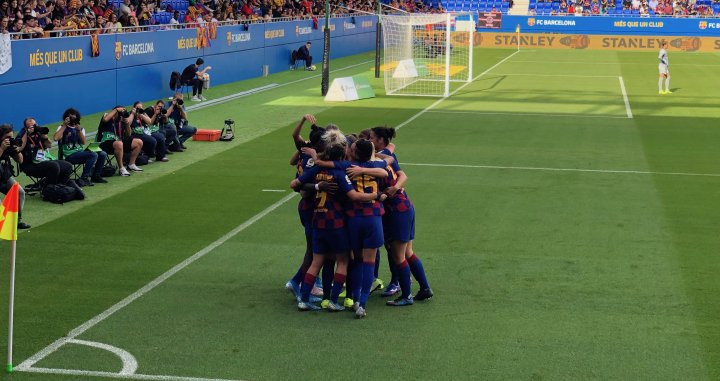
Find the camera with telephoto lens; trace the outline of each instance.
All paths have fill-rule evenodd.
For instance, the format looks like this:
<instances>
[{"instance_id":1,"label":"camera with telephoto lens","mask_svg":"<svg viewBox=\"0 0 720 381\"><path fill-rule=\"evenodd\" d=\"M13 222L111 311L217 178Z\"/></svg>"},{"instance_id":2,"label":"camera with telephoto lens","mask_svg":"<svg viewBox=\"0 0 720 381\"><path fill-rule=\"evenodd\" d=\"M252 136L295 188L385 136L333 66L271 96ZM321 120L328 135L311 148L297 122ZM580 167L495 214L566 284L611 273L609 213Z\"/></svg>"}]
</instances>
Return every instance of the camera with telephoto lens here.
<instances>
[{"instance_id":1,"label":"camera with telephoto lens","mask_svg":"<svg viewBox=\"0 0 720 381\"><path fill-rule=\"evenodd\" d=\"M182 99L177 99L176 102L176 104L182 106L184 104L184 100Z\"/></svg>"},{"instance_id":2,"label":"camera with telephoto lens","mask_svg":"<svg viewBox=\"0 0 720 381\"><path fill-rule=\"evenodd\" d=\"M48 127L44 127L36 125L33 126L35 132L38 134L42 135L46 135L50 132Z\"/></svg>"},{"instance_id":3,"label":"camera with telephoto lens","mask_svg":"<svg viewBox=\"0 0 720 381\"><path fill-rule=\"evenodd\" d=\"M135 108L136 114L141 115L145 114L145 110L143 108L139 107Z\"/></svg>"},{"instance_id":4,"label":"camera with telephoto lens","mask_svg":"<svg viewBox=\"0 0 720 381\"><path fill-rule=\"evenodd\" d=\"M123 118L128 118L130 117L130 113L126 110L122 110L124 111L119 112L119 115Z\"/></svg>"}]
</instances>

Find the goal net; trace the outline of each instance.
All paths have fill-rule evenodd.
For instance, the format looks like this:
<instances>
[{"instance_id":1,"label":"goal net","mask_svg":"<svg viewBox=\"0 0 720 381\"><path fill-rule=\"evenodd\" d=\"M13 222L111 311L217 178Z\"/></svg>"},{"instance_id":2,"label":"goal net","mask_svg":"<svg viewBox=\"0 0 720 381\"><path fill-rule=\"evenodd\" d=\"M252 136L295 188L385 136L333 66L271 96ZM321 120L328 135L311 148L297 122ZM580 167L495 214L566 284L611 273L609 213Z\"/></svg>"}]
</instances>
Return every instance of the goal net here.
<instances>
[{"instance_id":1,"label":"goal net","mask_svg":"<svg viewBox=\"0 0 720 381\"><path fill-rule=\"evenodd\" d=\"M452 82L468 82L472 80L472 45L475 22L471 14L467 13L447 14L403 14L381 15L384 49L384 63L381 68L384 74L385 92L389 95L401 95L446 97L450 94Z\"/></svg>"}]
</instances>

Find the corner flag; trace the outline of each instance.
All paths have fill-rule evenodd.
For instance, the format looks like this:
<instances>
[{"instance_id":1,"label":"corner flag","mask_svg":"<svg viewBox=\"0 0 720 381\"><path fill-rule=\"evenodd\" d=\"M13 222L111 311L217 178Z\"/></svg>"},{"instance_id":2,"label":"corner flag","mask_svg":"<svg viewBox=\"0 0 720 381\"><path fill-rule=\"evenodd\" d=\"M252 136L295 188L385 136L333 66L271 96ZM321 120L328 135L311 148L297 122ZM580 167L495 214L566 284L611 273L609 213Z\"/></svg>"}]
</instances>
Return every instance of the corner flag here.
<instances>
[{"instance_id":1,"label":"corner flag","mask_svg":"<svg viewBox=\"0 0 720 381\"><path fill-rule=\"evenodd\" d=\"M16 251L17 229L19 209L19 184L15 182L0 205L0 239L11 240L10 275L9 304L8 335L8 352L7 371L11 373L13 369L12 360L13 338L14 295L15 285L15 265Z\"/></svg>"},{"instance_id":2,"label":"corner flag","mask_svg":"<svg viewBox=\"0 0 720 381\"><path fill-rule=\"evenodd\" d=\"M19 210L19 185L16 181L13 185L0 206L0 239L11 240L17 240L18 208Z\"/></svg>"}]
</instances>

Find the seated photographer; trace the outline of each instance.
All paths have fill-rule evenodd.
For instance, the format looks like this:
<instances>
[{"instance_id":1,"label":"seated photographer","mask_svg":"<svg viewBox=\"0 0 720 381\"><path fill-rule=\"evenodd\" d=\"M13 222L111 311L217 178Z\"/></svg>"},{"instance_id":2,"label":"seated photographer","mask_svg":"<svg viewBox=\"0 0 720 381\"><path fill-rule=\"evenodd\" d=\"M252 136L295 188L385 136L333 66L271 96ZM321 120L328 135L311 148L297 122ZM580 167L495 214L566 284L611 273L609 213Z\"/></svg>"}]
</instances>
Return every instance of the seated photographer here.
<instances>
[{"instance_id":1,"label":"seated photographer","mask_svg":"<svg viewBox=\"0 0 720 381\"><path fill-rule=\"evenodd\" d=\"M14 160L16 163L21 164L23 160L23 156L19 149L21 142L13 138L13 127L7 124L0 124L0 192L6 194L17 180L14 177L14 166L10 160ZM25 198L25 190L20 186L18 194L19 198L18 213L18 229L27 229L31 226L22 221L22 214Z\"/></svg>"},{"instance_id":2,"label":"seated photographer","mask_svg":"<svg viewBox=\"0 0 720 381\"><path fill-rule=\"evenodd\" d=\"M116 156L121 176L130 176L130 172L124 167L124 154L129 151L129 163L128 168L133 171L143 171L135 163L136 160L143 146L143 141L131 137L132 132L130 127L133 117L123 106L117 106L109 112L104 114L100 122L96 139L100 143L99 147L109 155L113 154Z\"/></svg>"},{"instance_id":3,"label":"seated photographer","mask_svg":"<svg viewBox=\"0 0 720 381\"><path fill-rule=\"evenodd\" d=\"M67 184L71 185L70 176L72 172L72 166L69 162L62 160L57 160L53 157L49 155L49 150L46 150L43 140L47 138L49 131L48 127L41 127L37 125L35 119L30 117L25 119L23 123L24 127L18 134L21 139L22 143L20 150L23 155L24 159L20 165L21 170L26 174L33 177L41 178L45 185L52 184Z\"/></svg>"},{"instance_id":4,"label":"seated photographer","mask_svg":"<svg viewBox=\"0 0 720 381\"><path fill-rule=\"evenodd\" d=\"M180 152L188 148L183 143L188 139L195 135L198 129L188 124L187 115L184 109L183 103L182 94L176 93L174 98L166 105L167 113L171 123L174 123L176 130L176 140L169 146L171 151L176 152Z\"/></svg>"},{"instance_id":5,"label":"seated photographer","mask_svg":"<svg viewBox=\"0 0 720 381\"><path fill-rule=\"evenodd\" d=\"M101 176L104 165L107 160L107 154L102 151L96 152L85 150L86 138L85 129L80 126L81 115L77 110L70 108L63 113L63 124L57 128L53 138L57 142L65 160L73 164L84 164L83 170L81 175L77 182L79 186L93 186L93 183L108 183Z\"/></svg>"},{"instance_id":6,"label":"seated photographer","mask_svg":"<svg viewBox=\"0 0 720 381\"><path fill-rule=\"evenodd\" d=\"M165 135L159 133L157 126L155 132L150 131L154 122L150 116L148 116L141 102L137 101L133 105L131 112L133 118L131 123L132 133L131 137L143 140L143 151L150 157L155 156L157 161L167 162L165 139Z\"/></svg>"},{"instance_id":7,"label":"seated photographer","mask_svg":"<svg viewBox=\"0 0 720 381\"><path fill-rule=\"evenodd\" d=\"M181 83L184 85L188 85L193 87L193 95L191 99L193 101L203 101L207 99L202 94L206 71L211 70L210 66L205 67L203 70L199 70L199 67L204 64L204 60L202 58L198 58L195 64L192 64L186 67L181 74Z\"/></svg>"},{"instance_id":8,"label":"seated photographer","mask_svg":"<svg viewBox=\"0 0 720 381\"><path fill-rule=\"evenodd\" d=\"M151 125L149 128L154 135L156 132L164 137L164 146L165 144L164 153L167 155L173 153L167 148L177 140L177 130L174 124L169 121L167 110L164 107L164 102L159 99L153 107L148 107L145 111L148 116L151 120Z\"/></svg>"}]
</instances>

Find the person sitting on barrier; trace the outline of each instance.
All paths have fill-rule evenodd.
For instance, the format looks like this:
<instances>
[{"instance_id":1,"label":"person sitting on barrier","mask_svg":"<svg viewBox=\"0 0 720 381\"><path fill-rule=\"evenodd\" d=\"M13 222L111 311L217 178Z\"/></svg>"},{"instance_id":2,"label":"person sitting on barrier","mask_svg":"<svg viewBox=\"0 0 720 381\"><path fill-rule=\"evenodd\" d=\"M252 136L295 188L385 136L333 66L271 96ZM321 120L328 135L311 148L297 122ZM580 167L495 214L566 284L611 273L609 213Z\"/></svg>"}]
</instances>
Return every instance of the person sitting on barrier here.
<instances>
[{"instance_id":1,"label":"person sitting on barrier","mask_svg":"<svg viewBox=\"0 0 720 381\"><path fill-rule=\"evenodd\" d=\"M211 69L211 66L206 66L203 70L199 70L199 67L203 65L205 61L201 58L198 58L195 63L188 66L184 69L181 75L181 83L184 85L189 85L193 87L193 96L190 100L197 101L203 101L207 99L202 94L203 86L206 72Z\"/></svg>"},{"instance_id":2,"label":"person sitting on barrier","mask_svg":"<svg viewBox=\"0 0 720 381\"><path fill-rule=\"evenodd\" d=\"M128 168L133 171L143 171L135 163L143 145L143 140L132 138L130 125L133 117L123 106L117 106L109 112L104 114L100 122L96 139L100 143L99 147L109 155L115 154L121 176L130 176L130 172L124 167L124 155L126 151L130 153Z\"/></svg>"},{"instance_id":3,"label":"person sitting on barrier","mask_svg":"<svg viewBox=\"0 0 720 381\"><path fill-rule=\"evenodd\" d=\"M86 131L80 124L81 117L79 112L73 108L69 108L63 114L63 124L58 127L53 137L58 143L64 159L72 164L84 164L82 173L77 182L79 186L92 186L96 183L108 183L101 176L104 165L107 160L107 154L102 151L96 152L85 149L86 139Z\"/></svg>"},{"instance_id":4,"label":"person sitting on barrier","mask_svg":"<svg viewBox=\"0 0 720 381\"><path fill-rule=\"evenodd\" d=\"M176 140L169 146L171 151L176 152L180 152L188 148L183 143L188 139L195 135L198 129L190 125L187 119L187 115L184 109L182 95L181 93L176 93L174 99L167 104L167 114L170 120L170 122L174 124L176 128Z\"/></svg>"},{"instance_id":5,"label":"person sitting on barrier","mask_svg":"<svg viewBox=\"0 0 720 381\"><path fill-rule=\"evenodd\" d=\"M153 123L152 119L147 115L142 103L136 100L130 112L132 119L131 121L132 137L143 141L143 151L150 157L155 157L157 161L167 162L168 160L165 156L166 149L165 142L165 136L156 131L153 133L150 129L150 127Z\"/></svg>"},{"instance_id":6,"label":"person sitting on barrier","mask_svg":"<svg viewBox=\"0 0 720 381\"><path fill-rule=\"evenodd\" d=\"M68 184L72 170L72 165L68 162L64 160L56 160L45 147L43 140L46 140L49 132L49 128L38 126L34 118L28 116L23 123L23 128L18 134L22 143L20 147L24 159L20 165L21 170L28 175L37 178L41 178L45 185L52 184Z\"/></svg>"},{"instance_id":7,"label":"person sitting on barrier","mask_svg":"<svg viewBox=\"0 0 720 381\"><path fill-rule=\"evenodd\" d=\"M310 53L311 43L312 42L308 41L298 49L296 59L299 60L304 60L306 64L306 70L313 71L317 69L312 63L312 57Z\"/></svg>"},{"instance_id":8,"label":"person sitting on barrier","mask_svg":"<svg viewBox=\"0 0 720 381\"><path fill-rule=\"evenodd\" d=\"M169 121L168 114L168 110L164 108L164 103L162 100L158 100L154 106L146 109L146 113L151 119L151 132L156 131L164 137L165 145L165 154L173 154L167 147L175 143L177 139L177 130L174 124ZM177 145L179 149L180 144L178 140Z\"/></svg>"},{"instance_id":9,"label":"person sitting on barrier","mask_svg":"<svg viewBox=\"0 0 720 381\"><path fill-rule=\"evenodd\" d=\"M19 164L23 162L23 156L19 149L19 142L13 138L13 128L8 124L0 124L0 193L7 195L13 184L17 182L14 176L14 167L11 161L12 160ZM18 229L27 229L31 226L22 221L22 214L25 198L25 190L20 185L18 195L19 199L18 204Z\"/></svg>"}]
</instances>

